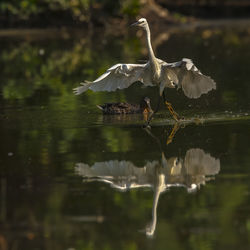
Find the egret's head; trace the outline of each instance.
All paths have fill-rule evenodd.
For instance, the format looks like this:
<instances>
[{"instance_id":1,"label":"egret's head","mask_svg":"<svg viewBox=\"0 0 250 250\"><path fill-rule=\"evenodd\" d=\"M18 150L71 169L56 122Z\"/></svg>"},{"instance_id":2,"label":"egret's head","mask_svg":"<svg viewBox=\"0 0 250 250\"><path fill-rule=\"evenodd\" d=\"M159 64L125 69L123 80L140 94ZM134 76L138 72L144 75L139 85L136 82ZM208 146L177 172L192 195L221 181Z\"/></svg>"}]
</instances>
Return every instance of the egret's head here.
<instances>
[{"instance_id":1,"label":"egret's head","mask_svg":"<svg viewBox=\"0 0 250 250\"><path fill-rule=\"evenodd\" d=\"M144 18L140 18L137 22L132 24L131 26L137 26L145 28L147 25L147 20Z\"/></svg>"}]
</instances>

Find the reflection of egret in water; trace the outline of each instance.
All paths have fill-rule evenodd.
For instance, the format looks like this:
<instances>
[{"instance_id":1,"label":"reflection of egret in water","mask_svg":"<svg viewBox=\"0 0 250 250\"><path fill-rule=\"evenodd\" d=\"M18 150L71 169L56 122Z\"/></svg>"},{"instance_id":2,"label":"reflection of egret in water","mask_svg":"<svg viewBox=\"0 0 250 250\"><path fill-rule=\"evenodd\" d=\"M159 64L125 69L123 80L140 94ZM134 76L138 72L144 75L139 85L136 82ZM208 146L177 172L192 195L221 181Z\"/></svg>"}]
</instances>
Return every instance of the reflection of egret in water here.
<instances>
[{"instance_id":1,"label":"reflection of egret in water","mask_svg":"<svg viewBox=\"0 0 250 250\"><path fill-rule=\"evenodd\" d=\"M211 176L218 174L220 170L220 163L219 159L216 159L209 154L198 148L192 148L187 151L184 158L172 157L167 160L163 152L160 160L148 162L142 167L135 166L132 162L123 160L124 161L113 160L102 162L97 162L92 166L82 163L78 163L75 168L76 173L84 178L84 181L98 181L108 183L114 188L123 191L129 190L135 188L151 187L154 191L154 198L152 212L152 221L146 228L146 233L149 237L153 235L156 227L157 217L157 207L159 199L161 193L172 187L185 187L189 193L195 191L202 185L204 185L207 181L211 180Z\"/></svg>"}]
</instances>

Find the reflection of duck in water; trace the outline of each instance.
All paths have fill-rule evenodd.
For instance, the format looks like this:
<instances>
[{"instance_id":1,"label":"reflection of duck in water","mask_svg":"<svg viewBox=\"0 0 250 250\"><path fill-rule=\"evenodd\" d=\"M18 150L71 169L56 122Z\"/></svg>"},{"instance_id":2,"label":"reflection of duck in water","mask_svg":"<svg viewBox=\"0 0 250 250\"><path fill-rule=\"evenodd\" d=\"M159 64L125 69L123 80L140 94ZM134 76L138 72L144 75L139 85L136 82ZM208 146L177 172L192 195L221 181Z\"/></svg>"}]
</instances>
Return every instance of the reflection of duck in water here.
<instances>
[{"instance_id":1,"label":"reflection of duck in water","mask_svg":"<svg viewBox=\"0 0 250 250\"><path fill-rule=\"evenodd\" d=\"M136 104L124 103L125 102L119 103L106 103L102 105L97 105L97 107L103 111L103 114L109 114L113 115L116 114L129 114L142 113L146 114L149 113L153 113L153 110L151 109L150 100L148 97L144 97L141 101L140 104Z\"/></svg>"},{"instance_id":2,"label":"reflection of duck in water","mask_svg":"<svg viewBox=\"0 0 250 250\"><path fill-rule=\"evenodd\" d=\"M198 148L194 148L188 150L183 158L179 157L172 157L167 159L162 151L161 160L149 161L142 167L137 167L131 162L123 160L124 161L113 160L102 162L97 162L92 166L82 163L76 164L75 171L76 173L84 178L84 181L98 181L110 184L113 188L124 191L136 188L142 188L149 187L154 190L154 198L152 210L152 220L146 228L146 233L149 237L153 235L156 227L157 217L157 207L160 195L168 189L172 187L182 187L186 188L188 192L192 192L198 190L201 185L205 185L207 181L211 180L211 176L218 174L220 170L220 163L219 159L216 159L209 154Z\"/></svg>"}]
</instances>

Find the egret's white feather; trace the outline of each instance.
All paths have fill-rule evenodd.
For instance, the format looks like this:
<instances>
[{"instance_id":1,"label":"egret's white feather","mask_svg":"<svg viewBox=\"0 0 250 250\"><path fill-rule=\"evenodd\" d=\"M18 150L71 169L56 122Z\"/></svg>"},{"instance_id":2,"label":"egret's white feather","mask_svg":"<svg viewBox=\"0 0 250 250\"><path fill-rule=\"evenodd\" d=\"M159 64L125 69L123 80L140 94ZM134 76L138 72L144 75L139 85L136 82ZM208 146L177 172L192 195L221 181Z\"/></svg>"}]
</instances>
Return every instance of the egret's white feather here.
<instances>
[{"instance_id":1,"label":"egret's white feather","mask_svg":"<svg viewBox=\"0 0 250 250\"><path fill-rule=\"evenodd\" d=\"M135 24L141 27L146 31L149 54L149 61L144 64L116 64L109 68L107 71L92 82L86 82L74 89L74 93L78 95L88 90L89 89L93 91L114 91L118 89L122 89L127 88L135 82L138 81L142 82L144 86L158 86L160 89L160 94L161 96L165 88L173 88L177 86L182 88L186 96L190 98L197 98L213 89L216 89L216 82L208 76L203 75L193 63L191 59L184 58L180 61L172 63L167 63L155 57L151 44L150 32L148 24L145 18L142 18Z\"/></svg>"},{"instance_id":2,"label":"egret's white feather","mask_svg":"<svg viewBox=\"0 0 250 250\"><path fill-rule=\"evenodd\" d=\"M88 83L84 83L82 84L84 85L74 89L74 93L78 95L88 90L89 89L93 91L114 91L118 89L122 89L127 88L132 84L137 81L141 81L143 83L148 86L150 85L152 86L151 80L147 71L147 64L116 64L110 68L103 74L95 80L92 82Z\"/></svg>"},{"instance_id":3,"label":"egret's white feather","mask_svg":"<svg viewBox=\"0 0 250 250\"><path fill-rule=\"evenodd\" d=\"M213 89L216 89L216 84L214 80L208 76L202 74L193 63L191 59L183 58L181 61L173 63L165 63L162 67L166 70L169 68L175 73L178 79L178 81L179 82L173 81L178 84L178 86L182 88L185 95L190 98L199 98L202 94L206 94L207 93Z\"/></svg>"}]
</instances>

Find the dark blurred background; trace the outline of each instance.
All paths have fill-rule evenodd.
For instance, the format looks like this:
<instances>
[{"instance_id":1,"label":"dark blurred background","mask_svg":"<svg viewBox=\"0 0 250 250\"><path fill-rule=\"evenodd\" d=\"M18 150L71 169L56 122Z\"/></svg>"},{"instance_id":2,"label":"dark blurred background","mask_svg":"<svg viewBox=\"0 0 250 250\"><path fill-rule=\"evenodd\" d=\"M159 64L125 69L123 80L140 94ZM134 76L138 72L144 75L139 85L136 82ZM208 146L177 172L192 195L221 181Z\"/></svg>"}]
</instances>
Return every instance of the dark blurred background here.
<instances>
[{"instance_id":1,"label":"dark blurred background","mask_svg":"<svg viewBox=\"0 0 250 250\"><path fill-rule=\"evenodd\" d=\"M250 17L250 0L178 0L174 1L168 0L118 0L116 1L108 0L43 0L39 1L35 0L2 0L0 4L0 28L13 27L37 27L60 26L68 26L72 25L76 26L89 25L98 25L102 26L107 23L111 23L118 19L126 21L141 15L152 19L157 16L171 22L186 22L194 18L229 18Z\"/></svg>"}]
</instances>

